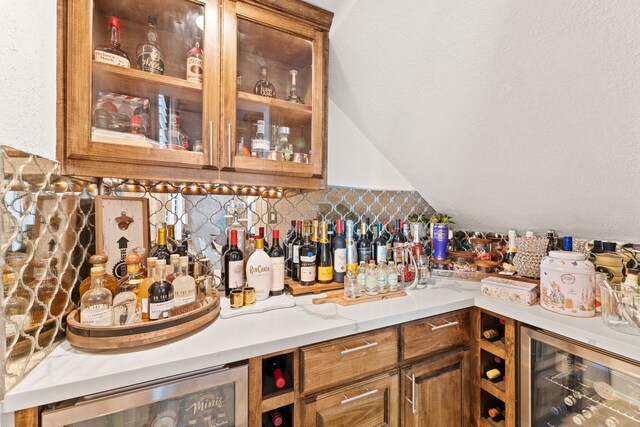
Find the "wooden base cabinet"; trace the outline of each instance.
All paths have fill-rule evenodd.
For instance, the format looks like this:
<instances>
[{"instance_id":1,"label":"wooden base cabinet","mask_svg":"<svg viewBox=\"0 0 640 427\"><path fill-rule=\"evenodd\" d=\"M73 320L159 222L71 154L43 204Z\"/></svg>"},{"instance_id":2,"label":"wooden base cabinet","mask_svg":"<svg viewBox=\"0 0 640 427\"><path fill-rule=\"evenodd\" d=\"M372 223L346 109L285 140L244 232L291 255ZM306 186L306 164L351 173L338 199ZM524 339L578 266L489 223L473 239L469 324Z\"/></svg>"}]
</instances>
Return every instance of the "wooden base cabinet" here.
<instances>
[{"instance_id":1,"label":"wooden base cabinet","mask_svg":"<svg viewBox=\"0 0 640 427\"><path fill-rule=\"evenodd\" d=\"M398 402L399 390L399 372L395 370L388 373L380 375L353 385L341 388L316 396L305 401L303 408L303 425L307 427L323 426L342 427L358 426L362 427L399 426L399 406Z\"/></svg>"},{"instance_id":2,"label":"wooden base cabinet","mask_svg":"<svg viewBox=\"0 0 640 427\"><path fill-rule=\"evenodd\" d=\"M469 425L469 387L468 350L459 350L444 356L436 356L402 368L401 375L402 391L401 413L403 426L428 427L456 427Z\"/></svg>"}]
</instances>

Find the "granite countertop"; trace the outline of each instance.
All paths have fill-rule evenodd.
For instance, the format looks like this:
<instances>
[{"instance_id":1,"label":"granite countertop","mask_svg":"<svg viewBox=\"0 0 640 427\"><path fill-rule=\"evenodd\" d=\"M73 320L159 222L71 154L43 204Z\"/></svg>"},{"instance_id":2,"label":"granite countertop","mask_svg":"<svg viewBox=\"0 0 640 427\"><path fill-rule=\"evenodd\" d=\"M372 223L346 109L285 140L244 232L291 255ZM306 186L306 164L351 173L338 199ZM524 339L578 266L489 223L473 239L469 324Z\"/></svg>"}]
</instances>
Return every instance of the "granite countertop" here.
<instances>
[{"instance_id":1,"label":"granite countertop","mask_svg":"<svg viewBox=\"0 0 640 427\"><path fill-rule=\"evenodd\" d=\"M161 345L131 350L88 353L76 350L65 340L14 388L8 392L2 404L2 413L97 393L208 368L265 354L311 344L473 306L477 306L618 355L636 361L640 360L640 337L623 334L606 327L599 318L584 319L569 317L547 311L539 306L528 307L481 297L479 283L444 279L440 279L426 289L409 291L406 297L344 307L333 304L314 305L311 300L318 296L298 296L295 307L227 319L220 319L200 331Z\"/></svg>"}]
</instances>

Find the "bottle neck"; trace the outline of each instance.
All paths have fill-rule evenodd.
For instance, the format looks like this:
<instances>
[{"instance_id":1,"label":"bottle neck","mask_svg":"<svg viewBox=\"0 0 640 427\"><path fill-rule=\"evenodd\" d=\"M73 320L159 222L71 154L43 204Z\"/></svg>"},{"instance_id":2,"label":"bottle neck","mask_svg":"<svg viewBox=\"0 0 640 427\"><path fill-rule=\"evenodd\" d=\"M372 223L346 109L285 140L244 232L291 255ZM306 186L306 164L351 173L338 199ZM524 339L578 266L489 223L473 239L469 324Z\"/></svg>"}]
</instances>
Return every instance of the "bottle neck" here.
<instances>
[{"instance_id":1,"label":"bottle neck","mask_svg":"<svg viewBox=\"0 0 640 427\"><path fill-rule=\"evenodd\" d=\"M147 42L152 45L156 44L158 38L157 31L155 27L156 26L149 25L147 31Z\"/></svg>"},{"instance_id":2,"label":"bottle neck","mask_svg":"<svg viewBox=\"0 0 640 427\"><path fill-rule=\"evenodd\" d=\"M188 264L181 264L179 267L178 271L180 276L187 276L188 274Z\"/></svg>"},{"instance_id":3,"label":"bottle neck","mask_svg":"<svg viewBox=\"0 0 640 427\"><path fill-rule=\"evenodd\" d=\"M158 246L166 246L167 244L166 231L167 230L162 228L158 230Z\"/></svg>"},{"instance_id":4,"label":"bottle neck","mask_svg":"<svg viewBox=\"0 0 640 427\"><path fill-rule=\"evenodd\" d=\"M120 31L118 27L114 25L110 26L109 34L109 38L107 42L107 44L113 47L118 48L120 47Z\"/></svg>"},{"instance_id":5,"label":"bottle neck","mask_svg":"<svg viewBox=\"0 0 640 427\"><path fill-rule=\"evenodd\" d=\"M96 276L92 276L91 279L91 289L97 289L102 287L103 276L102 275L98 275Z\"/></svg>"}]
</instances>

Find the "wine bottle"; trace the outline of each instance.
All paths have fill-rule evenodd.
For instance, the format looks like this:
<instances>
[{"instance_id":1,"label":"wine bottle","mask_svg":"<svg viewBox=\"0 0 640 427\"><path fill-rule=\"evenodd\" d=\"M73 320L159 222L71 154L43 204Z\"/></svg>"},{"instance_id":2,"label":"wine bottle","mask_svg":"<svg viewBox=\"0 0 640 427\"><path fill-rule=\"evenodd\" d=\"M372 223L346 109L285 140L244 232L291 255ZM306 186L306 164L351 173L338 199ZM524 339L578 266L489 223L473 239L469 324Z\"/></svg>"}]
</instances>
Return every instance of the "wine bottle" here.
<instances>
[{"instance_id":1,"label":"wine bottle","mask_svg":"<svg viewBox=\"0 0 640 427\"><path fill-rule=\"evenodd\" d=\"M225 296L229 297L231 290L242 286L244 274L243 273L243 259L244 255L237 245L237 230L230 230L229 248L224 255L224 265L225 275L224 280Z\"/></svg>"},{"instance_id":2,"label":"wine bottle","mask_svg":"<svg viewBox=\"0 0 640 427\"><path fill-rule=\"evenodd\" d=\"M329 283L333 282L333 262L328 237L328 223L324 220L320 222L320 230L319 247L317 263L317 274L318 272L317 281L320 283Z\"/></svg>"},{"instance_id":3,"label":"wine bottle","mask_svg":"<svg viewBox=\"0 0 640 427\"><path fill-rule=\"evenodd\" d=\"M347 220L346 223L345 247L346 249L346 269L356 275L356 270L358 267L358 257L356 245L352 232L353 228L353 220Z\"/></svg>"},{"instance_id":4,"label":"wine bottle","mask_svg":"<svg viewBox=\"0 0 640 427\"><path fill-rule=\"evenodd\" d=\"M358 261L365 261L367 264L371 259L371 241L367 238L367 234L366 223L362 221L360 230L359 239L357 243Z\"/></svg>"},{"instance_id":5,"label":"wine bottle","mask_svg":"<svg viewBox=\"0 0 640 427\"><path fill-rule=\"evenodd\" d=\"M502 338L504 329L502 325L499 324L494 326L487 328L482 331L483 338L489 341L496 341Z\"/></svg>"},{"instance_id":6,"label":"wine bottle","mask_svg":"<svg viewBox=\"0 0 640 427\"><path fill-rule=\"evenodd\" d=\"M304 286L309 286L316 283L316 249L315 244L311 243L310 234L307 227L307 229L304 234L304 244L299 248L300 284Z\"/></svg>"},{"instance_id":7,"label":"wine bottle","mask_svg":"<svg viewBox=\"0 0 640 427\"><path fill-rule=\"evenodd\" d=\"M163 227L159 227L157 233L157 243L155 257L159 260L164 260L168 261L171 254L167 246L167 230Z\"/></svg>"},{"instance_id":8,"label":"wine bottle","mask_svg":"<svg viewBox=\"0 0 640 427\"><path fill-rule=\"evenodd\" d=\"M493 421L498 422L504 419L503 414L503 410L500 406L496 406L491 408L487 411L487 413L488 417L492 419Z\"/></svg>"},{"instance_id":9,"label":"wine bottle","mask_svg":"<svg viewBox=\"0 0 640 427\"><path fill-rule=\"evenodd\" d=\"M387 241L383 234L383 225L379 223L377 225L377 232L378 236L375 240L373 244L374 248L374 252L373 253L375 260L379 264L382 260L386 263L388 259L387 256Z\"/></svg>"},{"instance_id":10,"label":"wine bottle","mask_svg":"<svg viewBox=\"0 0 640 427\"><path fill-rule=\"evenodd\" d=\"M273 383L277 389L281 389L285 387L286 381L284 374L286 367L286 360L284 356L276 356L267 359L265 363L264 374L269 378L273 380Z\"/></svg>"},{"instance_id":11,"label":"wine bottle","mask_svg":"<svg viewBox=\"0 0 640 427\"><path fill-rule=\"evenodd\" d=\"M291 253L292 264L292 280L296 281L300 280L299 250L302 243L302 221L298 220L296 223L296 234L292 241L291 246L292 255Z\"/></svg>"},{"instance_id":12,"label":"wine bottle","mask_svg":"<svg viewBox=\"0 0 640 427\"><path fill-rule=\"evenodd\" d=\"M373 234L371 228L370 222L370 218L366 217L364 223L365 221L366 231L366 236L367 238L370 242L374 240L373 238Z\"/></svg>"},{"instance_id":13,"label":"wine bottle","mask_svg":"<svg viewBox=\"0 0 640 427\"><path fill-rule=\"evenodd\" d=\"M503 380L504 374L504 362L500 357L495 357L490 366L486 367L485 374L486 378L493 382L498 382Z\"/></svg>"},{"instance_id":14,"label":"wine bottle","mask_svg":"<svg viewBox=\"0 0 640 427\"><path fill-rule=\"evenodd\" d=\"M338 283L344 283L345 276L347 268L347 258L346 241L343 234L343 223L341 219L336 220L335 232L336 232L332 242L333 262L333 269L334 281Z\"/></svg>"},{"instance_id":15,"label":"wine bottle","mask_svg":"<svg viewBox=\"0 0 640 427\"><path fill-rule=\"evenodd\" d=\"M291 277L291 266L292 246L292 242L296 232L296 221L292 219L291 223L291 227L286 236L283 242L285 253L285 269L287 277Z\"/></svg>"},{"instance_id":16,"label":"wine bottle","mask_svg":"<svg viewBox=\"0 0 640 427\"><path fill-rule=\"evenodd\" d=\"M404 269L404 258L402 249L407 240L402 230L401 225L401 220L396 218L394 232L390 239L392 253L389 258L395 262L397 266L402 266Z\"/></svg>"},{"instance_id":17,"label":"wine bottle","mask_svg":"<svg viewBox=\"0 0 640 427\"><path fill-rule=\"evenodd\" d=\"M284 419L282 415L278 409L276 409L268 412L268 419L274 427L280 427L283 425L283 421Z\"/></svg>"},{"instance_id":18,"label":"wine bottle","mask_svg":"<svg viewBox=\"0 0 640 427\"><path fill-rule=\"evenodd\" d=\"M329 248L332 254L333 253L332 251L333 237L335 236L334 231L334 226L332 222L331 221L327 221L327 233L329 244Z\"/></svg>"},{"instance_id":19,"label":"wine bottle","mask_svg":"<svg viewBox=\"0 0 640 427\"><path fill-rule=\"evenodd\" d=\"M508 244L506 252L503 260L503 264L506 264L510 270L515 271L515 268L513 263L517 252L516 243L516 230L508 230Z\"/></svg>"},{"instance_id":20,"label":"wine bottle","mask_svg":"<svg viewBox=\"0 0 640 427\"><path fill-rule=\"evenodd\" d=\"M256 301L268 299L273 279L272 276L272 266L271 259L268 254L264 251L264 239L260 236L256 236L255 241L255 249L251 256L247 262L246 267L247 286L251 287L255 289L255 297Z\"/></svg>"},{"instance_id":21,"label":"wine bottle","mask_svg":"<svg viewBox=\"0 0 640 427\"><path fill-rule=\"evenodd\" d=\"M272 267L272 282L270 291L270 295L281 295L284 289L285 267L285 257L284 250L280 244L279 239L279 230L272 230L272 243L271 247L268 251L268 254L271 259Z\"/></svg>"}]
</instances>

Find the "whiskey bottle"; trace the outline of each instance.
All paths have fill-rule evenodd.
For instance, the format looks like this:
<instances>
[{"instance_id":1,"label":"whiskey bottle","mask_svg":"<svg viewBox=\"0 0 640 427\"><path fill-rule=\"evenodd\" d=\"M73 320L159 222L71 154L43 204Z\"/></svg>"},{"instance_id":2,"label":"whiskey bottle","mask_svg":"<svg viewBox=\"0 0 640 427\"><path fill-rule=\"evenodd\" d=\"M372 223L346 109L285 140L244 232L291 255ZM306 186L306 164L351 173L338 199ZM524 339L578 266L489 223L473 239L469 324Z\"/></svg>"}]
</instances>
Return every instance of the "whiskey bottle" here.
<instances>
[{"instance_id":1,"label":"whiskey bottle","mask_svg":"<svg viewBox=\"0 0 640 427\"><path fill-rule=\"evenodd\" d=\"M138 66L140 70L162 75L164 74L164 61L160 50L157 44L158 40L157 25L157 21L155 16L149 15L148 20L148 24L146 36L146 42L139 44L137 48L137 52Z\"/></svg>"},{"instance_id":2,"label":"whiskey bottle","mask_svg":"<svg viewBox=\"0 0 640 427\"><path fill-rule=\"evenodd\" d=\"M103 280L102 286L107 289L111 292L113 296L117 295L118 291L118 281L112 274L105 273ZM108 256L103 254L93 254L89 259L89 263L94 267L103 267L103 269L106 269L106 264L108 261ZM86 277L81 283L79 288L80 298L90 289L91 285L91 277Z\"/></svg>"},{"instance_id":3,"label":"whiskey bottle","mask_svg":"<svg viewBox=\"0 0 640 427\"><path fill-rule=\"evenodd\" d=\"M155 279L148 291L148 319L151 321L158 320L163 312L170 310L174 307L174 289L172 284L165 280L165 275L166 261L158 259L156 263L156 272Z\"/></svg>"},{"instance_id":4,"label":"whiskey bottle","mask_svg":"<svg viewBox=\"0 0 640 427\"><path fill-rule=\"evenodd\" d=\"M303 103L303 101L298 94L297 87L297 78L298 71L296 70L290 70L289 72L291 76L291 85L288 98L287 100L290 102L299 103Z\"/></svg>"},{"instance_id":5,"label":"whiskey bottle","mask_svg":"<svg viewBox=\"0 0 640 427\"><path fill-rule=\"evenodd\" d=\"M255 84L254 93L257 95L273 98L276 98L276 92L275 88L272 83L270 83L267 79L268 68L264 65L259 68L260 76L260 80Z\"/></svg>"},{"instance_id":6,"label":"whiskey bottle","mask_svg":"<svg viewBox=\"0 0 640 427\"><path fill-rule=\"evenodd\" d=\"M272 275L272 264L271 259L268 254L264 251L264 240L259 235L255 241L255 249L249 258L246 265L247 286L255 288L255 297L256 301L268 299L271 286L273 280Z\"/></svg>"},{"instance_id":7,"label":"whiskey bottle","mask_svg":"<svg viewBox=\"0 0 640 427\"><path fill-rule=\"evenodd\" d=\"M100 267L91 267L91 288L82 296L81 303L80 320L82 324L97 326L110 326L112 323L112 317L111 310L112 296L110 291L102 287L104 268Z\"/></svg>"},{"instance_id":8,"label":"whiskey bottle","mask_svg":"<svg viewBox=\"0 0 640 427\"><path fill-rule=\"evenodd\" d=\"M196 301L196 286L195 279L188 273L189 260L188 256L182 256L179 258L178 273L173 281L175 305L176 307Z\"/></svg>"},{"instance_id":9,"label":"whiskey bottle","mask_svg":"<svg viewBox=\"0 0 640 427\"><path fill-rule=\"evenodd\" d=\"M97 46L94 50L94 59L98 62L129 68L130 66L130 61L127 54L120 48L120 44L121 37L120 33L121 25L120 20L114 16L110 16L107 27L108 36L105 45Z\"/></svg>"},{"instance_id":10,"label":"whiskey bottle","mask_svg":"<svg viewBox=\"0 0 640 427\"><path fill-rule=\"evenodd\" d=\"M200 46L200 40L198 36L195 41L194 47L190 49L187 56L186 71L186 80L192 83L201 84L203 83L203 52Z\"/></svg>"},{"instance_id":11,"label":"whiskey bottle","mask_svg":"<svg viewBox=\"0 0 640 427\"><path fill-rule=\"evenodd\" d=\"M141 306L142 316L142 320L148 320L148 292L149 288L155 280L156 274L156 267L157 257L147 257L147 265L148 273L146 278L140 283L139 287L138 298L138 302Z\"/></svg>"}]
</instances>

